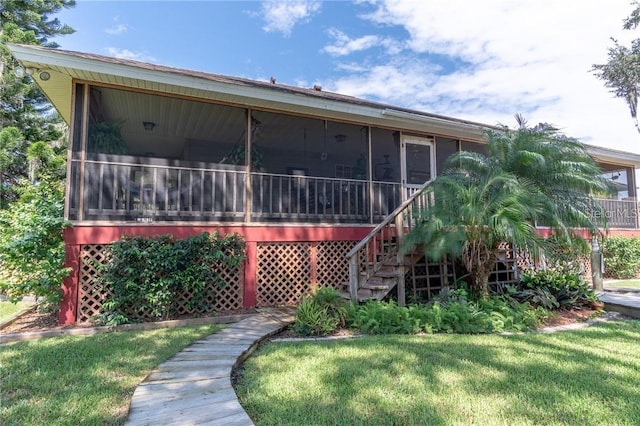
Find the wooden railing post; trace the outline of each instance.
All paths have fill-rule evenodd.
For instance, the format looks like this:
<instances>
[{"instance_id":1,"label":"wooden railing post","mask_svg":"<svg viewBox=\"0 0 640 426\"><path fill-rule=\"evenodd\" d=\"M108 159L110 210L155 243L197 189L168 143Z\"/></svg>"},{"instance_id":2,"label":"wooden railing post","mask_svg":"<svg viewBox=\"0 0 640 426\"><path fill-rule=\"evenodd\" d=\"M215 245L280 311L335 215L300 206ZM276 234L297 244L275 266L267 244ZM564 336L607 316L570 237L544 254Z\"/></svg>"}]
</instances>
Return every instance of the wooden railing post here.
<instances>
[{"instance_id":1,"label":"wooden railing post","mask_svg":"<svg viewBox=\"0 0 640 426\"><path fill-rule=\"evenodd\" d=\"M398 304L403 307L406 303L405 286L405 278L404 257L401 248L404 238L404 228L403 221L404 213L400 212L395 218L395 226L397 250L397 267L398 279L397 286Z\"/></svg>"},{"instance_id":2,"label":"wooden railing post","mask_svg":"<svg viewBox=\"0 0 640 426\"><path fill-rule=\"evenodd\" d=\"M359 286L360 277L358 261L359 257L358 253L349 258L349 290L351 302L355 304L358 302L357 295L358 290Z\"/></svg>"}]
</instances>

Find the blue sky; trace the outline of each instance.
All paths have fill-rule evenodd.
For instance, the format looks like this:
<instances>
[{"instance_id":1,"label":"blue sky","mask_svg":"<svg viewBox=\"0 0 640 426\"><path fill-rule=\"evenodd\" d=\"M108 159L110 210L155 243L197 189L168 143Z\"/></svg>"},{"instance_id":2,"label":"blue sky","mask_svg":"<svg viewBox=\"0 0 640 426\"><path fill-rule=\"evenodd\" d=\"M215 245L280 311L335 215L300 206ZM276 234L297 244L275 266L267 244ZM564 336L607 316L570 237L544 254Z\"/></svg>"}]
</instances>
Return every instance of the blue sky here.
<instances>
[{"instance_id":1,"label":"blue sky","mask_svg":"<svg viewBox=\"0 0 640 426\"><path fill-rule=\"evenodd\" d=\"M63 49L89 52L214 73L264 80L275 77L279 83L307 87L319 84L326 90L440 114L492 124L515 125L514 114L522 113L531 124L549 122L559 127L567 134L590 144L640 153L640 135L635 131L625 102L614 97L589 71L593 63L604 63L611 36L625 42L639 35L622 29L622 21L633 8L629 0L465 0L311 1L99 1L79 0L76 6L55 16L75 28L77 33L56 39Z\"/></svg>"}]
</instances>

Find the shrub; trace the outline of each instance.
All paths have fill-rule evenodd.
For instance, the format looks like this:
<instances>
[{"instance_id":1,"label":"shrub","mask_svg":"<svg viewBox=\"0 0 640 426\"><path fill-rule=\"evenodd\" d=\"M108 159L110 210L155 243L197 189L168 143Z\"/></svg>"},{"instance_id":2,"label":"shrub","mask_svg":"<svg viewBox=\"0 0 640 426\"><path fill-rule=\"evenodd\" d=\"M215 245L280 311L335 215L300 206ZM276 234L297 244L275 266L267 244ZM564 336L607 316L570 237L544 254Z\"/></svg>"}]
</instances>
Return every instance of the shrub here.
<instances>
[{"instance_id":1,"label":"shrub","mask_svg":"<svg viewBox=\"0 0 640 426\"><path fill-rule=\"evenodd\" d=\"M511 295L518 300L529 302L535 306L540 306L546 309L554 309L560 307L571 309L580 307L590 303L595 297L595 293L582 278L578 273L572 272L565 272L562 268L524 272L521 276L520 284L512 290Z\"/></svg>"},{"instance_id":2,"label":"shrub","mask_svg":"<svg viewBox=\"0 0 640 426\"><path fill-rule=\"evenodd\" d=\"M549 267L555 269L559 268L566 272L584 275L584 266L581 260L590 253L590 247L589 243L580 237L568 237L562 239L555 235L546 238L547 246L545 250L546 262Z\"/></svg>"},{"instance_id":3,"label":"shrub","mask_svg":"<svg viewBox=\"0 0 640 426\"><path fill-rule=\"evenodd\" d=\"M0 292L7 294L12 301L17 301L27 294L42 297L52 306L57 306L62 296L61 286L63 278L69 274L70 269L63 267L65 252L63 237L63 230L68 224L63 218L63 191L61 183L51 180L44 180L35 184L24 182L21 187L21 197L6 210L0 210Z\"/></svg>"},{"instance_id":4,"label":"shrub","mask_svg":"<svg viewBox=\"0 0 640 426\"><path fill-rule=\"evenodd\" d=\"M211 234L205 233L180 240L174 240L169 234L153 237L125 237L110 246L107 250L108 263L96 265L100 275L95 280L110 294L102 305L101 313L97 320L111 324L121 323L141 319L144 313L149 313L153 318L168 319L176 314L178 296L186 293L190 294L188 308L200 313L211 311L206 301L211 298L208 289L211 284L221 287L226 284L218 271L222 268L237 267L244 259L244 241L239 234L230 234L223 237L216 233Z\"/></svg>"},{"instance_id":5,"label":"shrub","mask_svg":"<svg viewBox=\"0 0 640 426\"><path fill-rule=\"evenodd\" d=\"M441 332L446 333L491 333L507 331L523 331L538 327L549 316L548 311L542 308L534 307L528 303L519 303L511 298L494 296L486 300L471 302L464 300L451 301L446 304L435 301L427 305L412 305L405 307L400 306L393 302L387 302L370 301L363 305L352 307L348 321L349 325L367 334L385 334L398 333L405 334Z\"/></svg>"},{"instance_id":6,"label":"shrub","mask_svg":"<svg viewBox=\"0 0 640 426\"><path fill-rule=\"evenodd\" d=\"M297 309L293 326L294 331L300 335L309 336L313 335L318 336L326 335L332 332L340 326L344 326L348 311L346 302L335 289L328 287L322 287L317 290L315 294L305 296Z\"/></svg>"},{"instance_id":7,"label":"shrub","mask_svg":"<svg viewBox=\"0 0 640 426\"><path fill-rule=\"evenodd\" d=\"M613 278L622 279L630 279L640 277L640 238L609 237L603 240L602 247L605 263L605 274Z\"/></svg>"}]
</instances>

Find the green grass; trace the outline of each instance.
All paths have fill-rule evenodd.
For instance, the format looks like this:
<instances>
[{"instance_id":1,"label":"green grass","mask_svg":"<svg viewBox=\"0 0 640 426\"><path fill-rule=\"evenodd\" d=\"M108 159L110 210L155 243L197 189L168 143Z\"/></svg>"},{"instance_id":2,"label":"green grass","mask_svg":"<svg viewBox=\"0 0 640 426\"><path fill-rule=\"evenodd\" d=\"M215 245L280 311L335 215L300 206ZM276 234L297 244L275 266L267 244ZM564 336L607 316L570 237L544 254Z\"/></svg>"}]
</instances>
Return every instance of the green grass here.
<instances>
[{"instance_id":1,"label":"green grass","mask_svg":"<svg viewBox=\"0 0 640 426\"><path fill-rule=\"evenodd\" d=\"M13 303L6 301L2 301L0 304L0 321L7 319L21 310L26 308L32 304L28 302L23 302Z\"/></svg>"},{"instance_id":2,"label":"green grass","mask_svg":"<svg viewBox=\"0 0 640 426\"><path fill-rule=\"evenodd\" d=\"M617 287L636 288L640 288L640 280L636 279L634 280L627 280L611 281L607 281L604 285L605 288L610 287Z\"/></svg>"},{"instance_id":3,"label":"green grass","mask_svg":"<svg viewBox=\"0 0 640 426\"><path fill-rule=\"evenodd\" d=\"M0 425L112 425L125 423L131 397L136 387L152 369L189 344L219 330L220 326L201 326L138 332L123 332L103 334L85 337L73 336L3 344L0 348Z\"/></svg>"},{"instance_id":4,"label":"green grass","mask_svg":"<svg viewBox=\"0 0 640 426\"><path fill-rule=\"evenodd\" d=\"M582 330L551 334L380 336L327 342L275 343L263 347L245 363L238 391L242 404L258 425L519 425L639 425L640 418L640 321L602 323Z\"/></svg>"}]
</instances>

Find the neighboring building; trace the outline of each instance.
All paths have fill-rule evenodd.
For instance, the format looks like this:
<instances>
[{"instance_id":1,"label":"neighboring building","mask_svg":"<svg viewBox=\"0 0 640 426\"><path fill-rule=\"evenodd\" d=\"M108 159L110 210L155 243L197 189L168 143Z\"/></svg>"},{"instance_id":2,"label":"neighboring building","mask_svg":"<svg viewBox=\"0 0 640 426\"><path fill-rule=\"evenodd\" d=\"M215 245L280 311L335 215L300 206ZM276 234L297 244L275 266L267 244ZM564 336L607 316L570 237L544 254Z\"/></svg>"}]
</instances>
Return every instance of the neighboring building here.
<instances>
[{"instance_id":1,"label":"neighboring building","mask_svg":"<svg viewBox=\"0 0 640 426\"><path fill-rule=\"evenodd\" d=\"M103 296L92 290L93 260L102 261L103 247L125 235L174 234L177 238L205 231L240 232L247 242L247 259L243 269L228 273L232 286L218 294L217 310L295 303L312 285L335 285L350 279L346 254L379 223L426 182L433 179L451 154L460 150L484 152L483 130L487 125L406 109L323 91L319 86L308 89L186 70L90 54L30 46L9 45L15 57L31 75L70 127L65 215L74 225L66 231L67 261L74 271L65 282L60 321L64 323L86 320L98 311ZM605 201L605 206L611 213L610 228L638 229L635 170L640 164L640 155L596 147L588 147L596 160L611 177L624 174L628 199ZM441 287L442 281L429 279L443 272L424 264L428 293Z\"/></svg>"}]
</instances>

